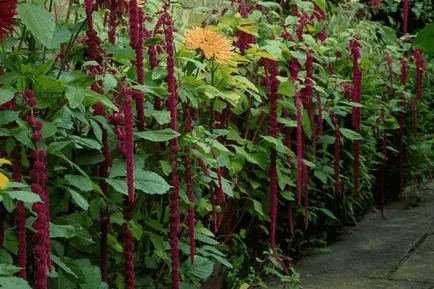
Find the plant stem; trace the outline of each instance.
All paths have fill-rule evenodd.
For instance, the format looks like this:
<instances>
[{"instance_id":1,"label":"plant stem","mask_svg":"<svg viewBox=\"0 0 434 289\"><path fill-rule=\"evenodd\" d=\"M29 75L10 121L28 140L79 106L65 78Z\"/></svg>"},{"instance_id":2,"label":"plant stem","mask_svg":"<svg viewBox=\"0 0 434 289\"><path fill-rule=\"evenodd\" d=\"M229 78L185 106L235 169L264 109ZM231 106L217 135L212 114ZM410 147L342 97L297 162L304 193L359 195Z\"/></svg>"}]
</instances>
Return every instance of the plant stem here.
<instances>
[{"instance_id":1,"label":"plant stem","mask_svg":"<svg viewBox=\"0 0 434 289\"><path fill-rule=\"evenodd\" d=\"M91 12L86 18L81 25L75 35L72 36L68 44L67 50L61 64L57 77L57 79L59 79L63 70L65 67L70 54L72 50L73 43L75 43L80 33L83 29L86 24L87 24L88 20L88 18L92 15L96 8L95 6L94 6Z\"/></svg>"}]
</instances>

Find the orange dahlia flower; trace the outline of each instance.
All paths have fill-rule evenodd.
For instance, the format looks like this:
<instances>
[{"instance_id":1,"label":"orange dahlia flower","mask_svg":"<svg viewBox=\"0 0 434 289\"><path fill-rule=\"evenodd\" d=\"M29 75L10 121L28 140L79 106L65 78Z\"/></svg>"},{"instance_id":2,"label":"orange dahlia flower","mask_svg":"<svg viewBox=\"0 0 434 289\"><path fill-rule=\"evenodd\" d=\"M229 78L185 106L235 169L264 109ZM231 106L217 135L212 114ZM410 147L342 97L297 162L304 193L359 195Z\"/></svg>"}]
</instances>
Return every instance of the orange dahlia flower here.
<instances>
[{"instance_id":1,"label":"orange dahlia flower","mask_svg":"<svg viewBox=\"0 0 434 289\"><path fill-rule=\"evenodd\" d=\"M198 27L193 27L195 28L190 29L185 32L185 44L188 49L201 49L204 54L205 58L210 59L214 57L217 63L225 64L231 59L232 55L233 46L231 41L226 38L226 37L215 32L207 29Z\"/></svg>"}]
</instances>

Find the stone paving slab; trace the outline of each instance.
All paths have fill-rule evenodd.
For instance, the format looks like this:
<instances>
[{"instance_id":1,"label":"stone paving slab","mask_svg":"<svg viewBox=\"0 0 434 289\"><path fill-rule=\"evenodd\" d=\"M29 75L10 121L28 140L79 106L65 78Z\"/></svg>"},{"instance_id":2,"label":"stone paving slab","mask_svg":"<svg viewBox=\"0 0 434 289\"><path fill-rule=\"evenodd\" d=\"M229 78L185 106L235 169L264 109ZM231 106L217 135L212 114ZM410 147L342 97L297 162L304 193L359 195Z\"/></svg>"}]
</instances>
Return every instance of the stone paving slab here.
<instances>
[{"instance_id":1,"label":"stone paving slab","mask_svg":"<svg viewBox=\"0 0 434 289\"><path fill-rule=\"evenodd\" d=\"M296 269L300 274L305 289L424 289L434 289L434 196L427 196L419 207L406 209L406 202L398 202L386 207L385 213L389 220L383 220L378 211L367 214L362 222L356 227L350 229L350 234L344 237L344 240L327 247L330 251L323 254L308 257L296 263Z\"/></svg>"},{"instance_id":2,"label":"stone paving slab","mask_svg":"<svg viewBox=\"0 0 434 289\"><path fill-rule=\"evenodd\" d=\"M381 279L334 279L320 278L304 284L304 288L315 289L431 289L432 285L425 283L420 283L405 281L400 281Z\"/></svg>"},{"instance_id":3,"label":"stone paving slab","mask_svg":"<svg viewBox=\"0 0 434 289\"><path fill-rule=\"evenodd\" d=\"M420 281L434 284L434 254L414 253L404 262L395 273L390 277L395 280Z\"/></svg>"}]
</instances>

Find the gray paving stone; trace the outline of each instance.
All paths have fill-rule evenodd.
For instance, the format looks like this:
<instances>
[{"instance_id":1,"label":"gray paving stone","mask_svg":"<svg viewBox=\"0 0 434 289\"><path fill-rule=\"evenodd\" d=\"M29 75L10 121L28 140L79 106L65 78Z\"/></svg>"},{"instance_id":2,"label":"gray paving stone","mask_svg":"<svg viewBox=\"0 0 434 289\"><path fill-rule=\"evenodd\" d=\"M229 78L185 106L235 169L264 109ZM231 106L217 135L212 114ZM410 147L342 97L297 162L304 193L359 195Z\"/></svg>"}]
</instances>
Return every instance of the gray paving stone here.
<instances>
[{"instance_id":1,"label":"gray paving stone","mask_svg":"<svg viewBox=\"0 0 434 289\"><path fill-rule=\"evenodd\" d=\"M406 260L404 264L400 266L398 270L392 275L392 279L398 280L417 281L428 282L434 284L434 254L420 253L414 253Z\"/></svg>"},{"instance_id":2,"label":"gray paving stone","mask_svg":"<svg viewBox=\"0 0 434 289\"><path fill-rule=\"evenodd\" d=\"M330 245L326 253L305 258L296 263L296 269L300 274L305 289L427 289L434 289L434 195L425 198L419 207L407 209L405 202L395 203L386 207L385 213L389 220L383 220L378 212L374 212L367 214L362 222L356 227L350 229L350 234L344 237L343 241ZM277 285L269 288L278 288Z\"/></svg>"}]
</instances>

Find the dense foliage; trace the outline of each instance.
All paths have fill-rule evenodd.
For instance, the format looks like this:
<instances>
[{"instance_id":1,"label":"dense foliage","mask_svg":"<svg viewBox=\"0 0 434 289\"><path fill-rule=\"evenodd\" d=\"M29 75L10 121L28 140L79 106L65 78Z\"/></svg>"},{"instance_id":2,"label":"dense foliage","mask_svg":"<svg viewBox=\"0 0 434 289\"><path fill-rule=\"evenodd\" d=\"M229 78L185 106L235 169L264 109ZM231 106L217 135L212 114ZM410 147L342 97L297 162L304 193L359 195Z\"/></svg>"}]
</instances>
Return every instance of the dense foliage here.
<instances>
[{"instance_id":1,"label":"dense foliage","mask_svg":"<svg viewBox=\"0 0 434 289\"><path fill-rule=\"evenodd\" d=\"M401 32L406 16L393 18L390 14L401 9L397 1L354 1L327 7L325 0L303 1L220 1L190 8L187 4L152 0L21 1L0 0L0 258L0 288L11 289L38 288L98 289L111 288L200 288L213 272L223 274L225 288L248 288L255 285L266 286L261 278L265 273L277 277L289 288L301 288L292 261L308 248L321 246L332 240L343 224L353 224L376 202L381 210L386 201L405 197L402 190L406 184L422 184L430 177L433 167L433 97L430 85L433 66L424 55L432 51L423 32L412 46L412 36ZM404 5L410 5L412 15L430 22L420 4L404 0ZM372 20L386 12L389 26ZM418 28L407 23L411 32Z\"/></svg>"}]
</instances>

